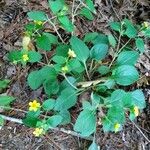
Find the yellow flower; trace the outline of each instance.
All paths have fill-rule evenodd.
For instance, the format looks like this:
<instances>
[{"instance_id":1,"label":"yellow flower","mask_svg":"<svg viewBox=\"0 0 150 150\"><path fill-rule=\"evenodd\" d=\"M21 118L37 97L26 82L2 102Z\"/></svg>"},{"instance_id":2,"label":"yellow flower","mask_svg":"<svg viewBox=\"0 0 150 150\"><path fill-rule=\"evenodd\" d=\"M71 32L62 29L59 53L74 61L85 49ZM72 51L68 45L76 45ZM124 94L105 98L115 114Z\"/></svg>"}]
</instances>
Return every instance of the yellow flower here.
<instances>
[{"instance_id":1,"label":"yellow flower","mask_svg":"<svg viewBox=\"0 0 150 150\"><path fill-rule=\"evenodd\" d=\"M42 128L35 128L34 132L32 133L37 137L39 137L41 134L42 136L43 130Z\"/></svg>"},{"instance_id":2,"label":"yellow flower","mask_svg":"<svg viewBox=\"0 0 150 150\"><path fill-rule=\"evenodd\" d=\"M118 123L117 122L114 126L114 131L117 132L120 130L118 129L122 126Z\"/></svg>"},{"instance_id":3,"label":"yellow flower","mask_svg":"<svg viewBox=\"0 0 150 150\"><path fill-rule=\"evenodd\" d=\"M139 114L139 110L137 106L134 106L133 111L135 116L137 117Z\"/></svg>"},{"instance_id":4,"label":"yellow flower","mask_svg":"<svg viewBox=\"0 0 150 150\"><path fill-rule=\"evenodd\" d=\"M62 72L66 73L67 71L68 73L68 69L69 70L67 66L65 66L61 68Z\"/></svg>"},{"instance_id":5,"label":"yellow flower","mask_svg":"<svg viewBox=\"0 0 150 150\"><path fill-rule=\"evenodd\" d=\"M23 61L25 61L25 62L29 60L29 58L27 54L24 54L22 57Z\"/></svg>"},{"instance_id":6,"label":"yellow flower","mask_svg":"<svg viewBox=\"0 0 150 150\"><path fill-rule=\"evenodd\" d=\"M41 106L39 105L41 104L37 102L37 100L32 101L34 102L29 102L29 107L30 105L29 110L30 111L37 111Z\"/></svg>"},{"instance_id":7,"label":"yellow flower","mask_svg":"<svg viewBox=\"0 0 150 150\"><path fill-rule=\"evenodd\" d=\"M34 21L35 24L39 25L43 25L43 22L41 21Z\"/></svg>"},{"instance_id":8,"label":"yellow flower","mask_svg":"<svg viewBox=\"0 0 150 150\"><path fill-rule=\"evenodd\" d=\"M148 28L149 27L149 23L147 22L143 22L143 26L144 28Z\"/></svg>"},{"instance_id":9,"label":"yellow flower","mask_svg":"<svg viewBox=\"0 0 150 150\"><path fill-rule=\"evenodd\" d=\"M28 46L31 40L29 36L24 36L23 39L22 44L24 49L28 50Z\"/></svg>"},{"instance_id":10,"label":"yellow flower","mask_svg":"<svg viewBox=\"0 0 150 150\"><path fill-rule=\"evenodd\" d=\"M76 57L76 55L74 51L70 49L69 48L68 55L69 57L74 58Z\"/></svg>"}]
</instances>

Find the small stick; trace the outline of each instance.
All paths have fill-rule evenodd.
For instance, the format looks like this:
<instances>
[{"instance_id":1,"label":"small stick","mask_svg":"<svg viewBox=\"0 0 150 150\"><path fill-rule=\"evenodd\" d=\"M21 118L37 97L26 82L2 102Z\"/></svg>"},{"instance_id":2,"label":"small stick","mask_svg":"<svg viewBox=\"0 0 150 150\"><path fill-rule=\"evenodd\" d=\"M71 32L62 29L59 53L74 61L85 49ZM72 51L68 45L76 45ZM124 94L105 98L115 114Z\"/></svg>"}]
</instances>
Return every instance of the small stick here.
<instances>
[{"instance_id":1,"label":"small stick","mask_svg":"<svg viewBox=\"0 0 150 150\"><path fill-rule=\"evenodd\" d=\"M149 141L148 137L146 137L146 136L138 126L139 125L137 125L132 121L131 120L132 123L139 131L147 141L149 143L150 143L150 139Z\"/></svg>"},{"instance_id":2,"label":"small stick","mask_svg":"<svg viewBox=\"0 0 150 150\"><path fill-rule=\"evenodd\" d=\"M78 137L91 141L93 141L93 137L91 136L87 137L83 137L79 134L73 131L64 129L65 128L60 128L56 127L51 129L55 131L60 131L67 134ZM17 123L22 124L23 124L23 123L22 119L20 119L4 116L6 115L1 115L0 113L0 117L4 119L5 120L6 120Z\"/></svg>"},{"instance_id":3,"label":"small stick","mask_svg":"<svg viewBox=\"0 0 150 150\"><path fill-rule=\"evenodd\" d=\"M6 120L17 123L22 124L23 124L22 120L20 119L10 117L3 115L0 114L0 117L4 119L5 120Z\"/></svg>"}]
</instances>

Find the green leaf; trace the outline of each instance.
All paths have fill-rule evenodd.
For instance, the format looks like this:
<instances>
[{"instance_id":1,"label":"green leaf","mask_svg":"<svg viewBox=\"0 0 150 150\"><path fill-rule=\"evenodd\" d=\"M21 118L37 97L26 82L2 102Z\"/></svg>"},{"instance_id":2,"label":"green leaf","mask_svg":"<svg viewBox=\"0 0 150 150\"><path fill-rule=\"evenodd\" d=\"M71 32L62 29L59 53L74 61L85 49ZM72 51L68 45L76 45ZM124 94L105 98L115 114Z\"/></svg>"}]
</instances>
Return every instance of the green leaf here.
<instances>
[{"instance_id":1,"label":"green leaf","mask_svg":"<svg viewBox=\"0 0 150 150\"><path fill-rule=\"evenodd\" d=\"M85 0L85 2L89 9L94 13L96 13L96 12L93 1L91 0Z\"/></svg>"},{"instance_id":2,"label":"green leaf","mask_svg":"<svg viewBox=\"0 0 150 150\"><path fill-rule=\"evenodd\" d=\"M88 149L89 150L100 150L100 148L95 142L94 140Z\"/></svg>"},{"instance_id":3,"label":"green leaf","mask_svg":"<svg viewBox=\"0 0 150 150\"><path fill-rule=\"evenodd\" d=\"M61 83L60 87L60 91L64 90L66 88L71 88L73 87L69 84L68 83L65 78ZM76 81L77 80L73 77L71 76L69 76L67 77L70 83L74 85L75 85Z\"/></svg>"},{"instance_id":4,"label":"green leaf","mask_svg":"<svg viewBox=\"0 0 150 150\"><path fill-rule=\"evenodd\" d=\"M44 33L42 34L48 37L46 38L48 38L50 43L53 44L58 44L58 37L52 34L48 33ZM46 44L47 44L47 43L46 42Z\"/></svg>"},{"instance_id":5,"label":"green leaf","mask_svg":"<svg viewBox=\"0 0 150 150\"><path fill-rule=\"evenodd\" d=\"M42 105L42 107L44 111L49 111L53 109L55 104L55 100L53 99L48 99L44 101Z\"/></svg>"},{"instance_id":6,"label":"green leaf","mask_svg":"<svg viewBox=\"0 0 150 150\"><path fill-rule=\"evenodd\" d=\"M25 25L25 30L26 30L32 33L33 32L34 32L36 28L36 24L33 23L29 23Z\"/></svg>"},{"instance_id":7,"label":"green leaf","mask_svg":"<svg viewBox=\"0 0 150 150\"><path fill-rule=\"evenodd\" d=\"M36 90L37 89L41 86L43 82L43 78L41 78L41 73L40 75L39 71L33 71L28 75L27 82L28 80L28 84L32 90Z\"/></svg>"},{"instance_id":8,"label":"green leaf","mask_svg":"<svg viewBox=\"0 0 150 150\"><path fill-rule=\"evenodd\" d=\"M98 34L98 35L94 40L93 38L92 42L94 45L99 44L104 44L108 45L109 43L108 36L107 36L104 34Z\"/></svg>"},{"instance_id":9,"label":"green leaf","mask_svg":"<svg viewBox=\"0 0 150 150\"><path fill-rule=\"evenodd\" d=\"M91 58L95 59L95 60L99 61L105 58L108 52L108 45L104 44L97 44L93 46L90 52L91 56Z\"/></svg>"},{"instance_id":10,"label":"green leaf","mask_svg":"<svg viewBox=\"0 0 150 150\"><path fill-rule=\"evenodd\" d=\"M93 105L96 109L99 105L99 103L100 105L102 101L99 95L95 93L92 92L91 97L92 103L92 107Z\"/></svg>"},{"instance_id":11,"label":"green leaf","mask_svg":"<svg viewBox=\"0 0 150 150\"><path fill-rule=\"evenodd\" d=\"M49 117L47 121L47 124L51 127L49 128L54 128L59 125L62 121L62 117L59 115L55 115L50 117Z\"/></svg>"},{"instance_id":12,"label":"green leaf","mask_svg":"<svg viewBox=\"0 0 150 150\"><path fill-rule=\"evenodd\" d=\"M44 89L46 94L50 96L52 94L57 94L57 93L59 90L59 85L57 80L49 79L51 80L47 80L43 83Z\"/></svg>"},{"instance_id":13,"label":"green leaf","mask_svg":"<svg viewBox=\"0 0 150 150\"><path fill-rule=\"evenodd\" d=\"M62 125L63 125L67 124L71 122L71 118L70 114L68 110L62 110L64 111L60 111L59 114L62 118L61 126Z\"/></svg>"},{"instance_id":14,"label":"green leaf","mask_svg":"<svg viewBox=\"0 0 150 150\"><path fill-rule=\"evenodd\" d=\"M86 33L84 37L84 40L82 41L86 42L90 42L94 40L98 35L98 33L96 32L88 32L90 33Z\"/></svg>"},{"instance_id":15,"label":"green leaf","mask_svg":"<svg viewBox=\"0 0 150 150\"><path fill-rule=\"evenodd\" d=\"M5 120L0 116L0 127L4 125Z\"/></svg>"},{"instance_id":16,"label":"green leaf","mask_svg":"<svg viewBox=\"0 0 150 150\"><path fill-rule=\"evenodd\" d=\"M122 107L123 103L123 100L125 93L126 95L125 91L121 90L117 89L119 90L116 90L112 93L110 99L109 97L107 102L113 106L115 106Z\"/></svg>"},{"instance_id":17,"label":"green leaf","mask_svg":"<svg viewBox=\"0 0 150 150\"><path fill-rule=\"evenodd\" d=\"M62 56L55 55L52 59L55 63L61 64L65 64L66 60L66 58Z\"/></svg>"},{"instance_id":18,"label":"green leaf","mask_svg":"<svg viewBox=\"0 0 150 150\"><path fill-rule=\"evenodd\" d=\"M125 123L125 116L124 112L123 107L114 107L116 106L109 108L107 115L102 121L103 127L104 132L113 131L115 131L114 125L117 123L121 124L120 125ZM121 130L121 129L122 128L118 129Z\"/></svg>"},{"instance_id":19,"label":"green leaf","mask_svg":"<svg viewBox=\"0 0 150 150\"><path fill-rule=\"evenodd\" d=\"M55 80L57 78L57 74L54 68L50 66L46 66L41 69L39 71L41 78L41 79L46 80Z\"/></svg>"},{"instance_id":20,"label":"green leaf","mask_svg":"<svg viewBox=\"0 0 150 150\"><path fill-rule=\"evenodd\" d=\"M61 44L57 46L56 51L56 55L59 56L67 57L68 55L68 51L70 47L69 45Z\"/></svg>"},{"instance_id":21,"label":"green leaf","mask_svg":"<svg viewBox=\"0 0 150 150\"><path fill-rule=\"evenodd\" d=\"M91 103L85 100L82 102L82 108L85 110L95 111L97 109L95 107L90 104Z\"/></svg>"},{"instance_id":22,"label":"green leaf","mask_svg":"<svg viewBox=\"0 0 150 150\"><path fill-rule=\"evenodd\" d=\"M56 0L54 1L52 0L47 1L49 2L49 6L53 13L56 14L61 10L62 10L65 3L64 4L64 0Z\"/></svg>"},{"instance_id":23,"label":"green leaf","mask_svg":"<svg viewBox=\"0 0 150 150\"><path fill-rule=\"evenodd\" d=\"M150 28L146 29L144 32L144 36L148 38L150 38Z\"/></svg>"},{"instance_id":24,"label":"green leaf","mask_svg":"<svg viewBox=\"0 0 150 150\"><path fill-rule=\"evenodd\" d=\"M119 32L121 31L121 23L119 22L111 22L110 25L111 29Z\"/></svg>"},{"instance_id":25,"label":"green leaf","mask_svg":"<svg viewBox=\"0 0 150 150\"><path fill-rule=\"evenodd\" d=\"M113 79L110 79L106 80L106 82L102 85L104 85L109 89L113 89L113 88L115 85L115 80Z\"/></svg>"},{"instance_id":26,"label":"green leaf","mask_svg":"<svg viewBox=\"0 0 150 150\"><path fill-rule=\"evenodd\" d=\"M85 44L84 42L77 38L78 37L73 36L70 41L70 43L72 47L72 48L75 52L75 54L76 54L78 59L82 62L85 63L88 58L90 53L89 49Z\"/></svg>"},{"instance_id":27,"label":"green leaf","mask_svg":"<svg viewBox=\"0 0 150 150\"><path fill-rule=\"evenodd\" d=\"M29 54L29 62L33 63L36 62L40 61L42 59L42 55L38 52L34 51L29 51L28 56Z\"/></svg>"},{"instance_id":28,"label":"green leaf","mask_svg":"<svg viewBox=\"0 0 150 150\"><path fill-rule=\"evenodd\" d=\"M79 115L74 126L74 129L75 131L80 133L82 137L83 136L87 137L85 136L90 136L94 131L95 133L96 127L96 119L95 112L93 111L87 110L83 110Z\"/></svg>"},{"instance_id":29,"label":"green leaf","mask_svg":"<svg viewBox=\"0 0 150 150\"><path fill-rule=\"evenodd\" d=\"M27 13L28 17L32 20L39 21L46 21L47 20L47 16L46 16L45 12L41 11L32 11Z\"/></svg>"},{"instance_id":30,"label":"green leaf","mask_svg":"<svg viewBox=\"0 0 150 150\"><path fill-rule=\"evenodd\" d=\"M34 127L35 128L37 123L39 120L39 118L38 118L40 114L40 111L35 111L37 112L31 111L29 111L26 115L26 117L22 120L24 124L25 125L29 127Z\"/></svg>"},{"instance_id":31,"label":"green leaf","mask_svg":"<svg viewBox=\"0 0 150 150\"><path fill-rule=\"evenodd\" d=\"M74 59L73 59L69 61L68 65L70 66L71 70L69 70L77 73L82 73L83 72L85 68L84 67L79 61L80 60Z\"/></svg>"},{"instance_id":32,"label":"green leaf","mask_svg":"<svg viewBox=\"0 0 150 150\"><path fill-rule=\"evenodd\" d=\"M109 34L108 37L109 42L112 47L115 48L116 44L117 44L116 40L112 34Z\"/></svg>"},{"instance_id":33,"label":"green leaf","mask_svg":"<svg viewBox=\"0 0 150 150\"><path fill-rule=\"evenodd\" d=\"M43 35L45 34L42 35L36 39L36 43L37 47L41 49L46 51L50 51L51 49L51 44L48 36L47 38L47 35Z\"/></svg>"},{"instance_id":34,"label":"green leaf","mask_svg":"<svg viewBox=\"0 0 150 150\"><path fill-rule=\"evenodd\" d=\"M142 38L137 38L135 42L136 42L136 46L141 53L143 53L145 49L145 45L144 42Z\"/></svg>"},{"instance_id":35,"label":"green leaf","mask_svg":"<svg viewBox=\"0 0 150 150\"><path fill-rule=\"evenodd\" d=\"M132 112L130 112L129 118L132 122L136 117L135 114Z\"/></svg>"},{"instance_id":36,"label":"green leaf","mask_svg":"<svg viewBox=\"0 0 150 150\"><path fill-rule=\"evenodd\" d=\"M131 93L132 98L133 102L134 105L140 107L138 108L142 109L146 107L145 99L144 95L142 91L138 89L139 90L136 90L132 92Z\"/></svg>"},{"instance_id":37,"label":"green leaf","mask_svg":"<svg viewBox=\"0 0 150 150\"><path fill-rule=\"evenodd\" d=\"M11 80L5 79L4 80L0 80L0 90L5 89L8 85L10 81Z\"/></svg>"},{"instance_id":38,"label":"green leaf","mask_svg":"<svg viewBox=\"0 0 150 150\"><path fill-rule=\"evenodd\" d=\"M130 38L135 38L137 35L137 30L136 29L133 25L131 21L127 19L126 20L125 18L123 22L126 28L126 29L124 33L126 35Z\"/></svg>"},{"instance_id":39,"label":"green leaf","mask_svg":"<svg viewBox=\"0 0 150 150\"><path fill-rule=\"evenodd\" d=\"M117 61L117 65L121 66L122 65L135 65L135 64L139 57L139 53L135 51L125 51L121 52L118 56Z\"/></svg>"},{"instance_id":40,"label":"green leaf","mask_svg":"<svg viewBox=\"0 0 150 150\"><path fill-rule=\"evenodd\" d=\"M12 62L16 61L20 61L22 58L22 56L21 51L16 50L14 51L9 52L8 57L8 59Z\"/></svg>"},{"instance_id":41,"label":"green leaf","mask_svg":"<svg viewBox=\"0 0 150 150\"><path fill-rule=\"evenodd\" d=\"M105 117L102 121L103 128L104 132L114 131L113 130L113 126L114 128L113 122L112 124L111 119L110 121L108 117Z\"/></svg>"},{"instance_id":42,"label":"green leaf","mask_svg":"<svg viewBox=\"0 0 150 150\"><path fill-rule=\"evenodd\" d=\"M132 84L136 81L138 80L139 76L138 72L134 66L127 65L123 65L118 67L114 70L113 71L112 75L115 80L117 83L117 84L125 86Z\"/></svg>"},{"instance_id":43,"label":"green leaf","mask_svg":"<svg viewBox=\"0 0 150 150\"><path fill-rule=\"evenodd\" d=\"M106 75L105 74L109 73L110 69L108 66L103 65L101 66L96 70L102 75Z\"/></svg>"},{"instance_id":44,"label":"green leaf","mask_svg":"<svg viewBox=\"0 0 150 150\"><path fill-rule=\"evenodd\" d=\"M56 103L54 109L59 111L66 110L70 108L75 105L77 99L76 92L76 91L70 88L67 88L63 90L58 98L57 97Z\"/></svg>"},{"instance_id":45,"label":"green leaf","mask_svg":"<svg viewBox=\"0 0 150 150\"><path fill-rule=\"evenodd\" d=\"M131 93L125 93L123 97L123 101L121 102L123 102L123 106L126 108L131 108L129 107L133 106L133 102L132 98Z\"/></svg>"},{"instance_id":46,"label":"green leaf","mask_svg":"<svg viewBox=\"0 0 150 150\"><path fill-rule=\"evenodd\" d=\"M69 32L73 32L74 28L74 26L67 16L59 16L58 19L60 22L62 26L65 30Z\"/></svg>"},{"instance_id":47,"label":"green leaf","mask_svg":"<svg viewBox=\"0 0 150 150\"><path fill-rule=\"evenodd\" d=\"M94 17L89 9L85 8L82 8L80 12L80 15L85 17L86 18L90 20L93 20L94 18Z\"/></svg>"},{"instance_id":48,"label":"green leaf","mask_svg":"<svg viewBox=\"0 0 150 150\"><path fill-rule=\"evenodd\" d=\"M27 80L30 87L30 88L34 90L38 88L43 84L45 80L54 80L54 82L57 76L55 69L51 67L47 66L45 67L44 67L41 69L37 71L32 71L28 76Z\"/></svg>"},{"instance_id":49,"label":"green leaf","mask_svg":"<svg viewBox=\"0 0 150 150\"><path fill-rule=\"evenodd\" d=\"M0 106L6 106L10 104L11 102L15 100L15 98L11 96L6 96L0 95Z\"/></svg>"}]
</instances>

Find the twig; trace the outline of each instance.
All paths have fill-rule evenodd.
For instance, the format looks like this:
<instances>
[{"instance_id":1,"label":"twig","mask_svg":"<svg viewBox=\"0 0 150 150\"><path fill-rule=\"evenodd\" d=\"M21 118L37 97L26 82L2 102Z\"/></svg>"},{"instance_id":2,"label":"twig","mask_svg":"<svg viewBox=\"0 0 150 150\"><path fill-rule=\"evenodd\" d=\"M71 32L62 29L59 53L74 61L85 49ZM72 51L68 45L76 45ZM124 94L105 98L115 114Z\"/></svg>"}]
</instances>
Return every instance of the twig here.
<instances>
[{"instance_id":1,"label":"twig","mask_svg":"<svg viewBox=\"0 0 150 150\"><path fill-rule=\"evenodd\" d=\"M48 22L53 26L55 31L59 37L63 44L64 43L65 43L57 29L55 25L51 20L51 19L48 18Z\"/></svg>"},{"instance_id":2,"label":"twig","mask_svg":"<svg viewBox=\"0 0 150 150\"><path fill-rule=\"evenodd\" d=\"M120 22L121 20L118 14L114 8L113 3L112 5L112 0L109 0L110 5L117 18L118 18Z\"/></svg>"},{"instance_id":3,"label":"twig","mask_svg":"<svg viewBox=\"0 0 150 150\"><path fill-rule=\"evenodd\" d=\"M112 61L111 62L109 66L109 68L110 68L118 55L127 45L131 40L130 38L119 50L119 48L121 40L121 35L120 33L118 44L117 49Z\"/></svg>"},{"instance_id":4,"label":"twig","mask_svg":"<svg viewBox=\"0 0 150 150\"><path fill-rule=\"evenodd\" d=\"M80 2L74 10L75 0L73 0L72 9L72 24L74 24L74 20L75 22L74 18L77 14L76 13L81 4ZM72 36L74 33L75 32L72 32Z\"/></svg>"},{"instance_id":5,"label":"twig","mask_svg":"<svg viewBox=\"0 0 150 150\"><path fill-rule=\"evenodd\" d=\"M46 138L47 138L47 141L49 144L52 144L50 143L51 142L57 147L57 150L61 150L62 148L53 140L48 135L45 135ZM49 141L50 141L50 142Z\"/></svg>"},{"instance_id":6,"label":"twig","mask_svg":"<svg viewBox=\"0 0 150 150\"><path fill-rule=\"evenodd\" d=\"M60 128L56 127L51 129L55 131L60 131L67 134L78 137L88 140L92 141L93 139L93 137L91 136L87 137L83 137L77 133L73 131L64 129L65 128ZM0 113L0 117L1 117L5 120L11 121L16 123L23 124L23 123L22 119L20 119L4 116L6 115L1 115Z\"/></svg>"},{"instance_id":7,"label":"twig","mask_svg":"<svg viewBox=\"0 0 150 150\"><path fill-rule=\"evenodd\" d=\"M87 137L83 137L77 133L73 131L64 129L65 128L59 128L55 127L57 128L53 128L53 130L58 131L60 131L64 133L69 134L73 136L79 137L87 140L93 141L93 137L91 136Z\"/></svg>"},{"instance_id":8,"label":"twig","mask_svg":"<svg viewBox=\"0 0 150 150\"><path fill-rule=\"evenodd\" d=\"M72 25L74 22L74 10L75 0L73 0L72 7Z\"/></svg>"},{"instance_id":9,"label":"twig","mask_svg":"<svg viewBox=\"0 0 150 150\"><path fill-rule=\"evenodd\" d=\"M111 67L117 56L119 49L121 40L122 32L122 26L121 28L120 35L119 36L118 43L117 47L116 52L109 66L109 69Z\"/></svg>"},{"instance_id":10,"label":"twig","mask_svg":"<svg viewBox=\"0 0 150 150\"><path fill-rule=\"evenodd\" d=\"M146 136L138 126L139 125L137 125L132 121L130 120L132 123L139 131L147 141L149 143L150 143L150 139L149 141L148 137L146 137Z\"/></svg>"},{"instance_id":11,"label":"twig","mask_svg":"<svg viewBox=\"0 0 150 150\"><path fill-rule=\"evenodd\" d=\"M22 124L23 124L22 120L20 119L10 117L3 115L0 114L0 117L4 119L5 120L6 120L17 123Z\"/></svg>"},{"instance_id":12,"label":"twig","mask_svg":"<svg viewBox=\"0 0 150 150\"><path fill-rule=\"evenodd\" d=\"M26 113L28 112L26 111L21 109L8 107L6 106L0 106L0 109L6 109L19 112Z\"/></svg>"}]
</instances>

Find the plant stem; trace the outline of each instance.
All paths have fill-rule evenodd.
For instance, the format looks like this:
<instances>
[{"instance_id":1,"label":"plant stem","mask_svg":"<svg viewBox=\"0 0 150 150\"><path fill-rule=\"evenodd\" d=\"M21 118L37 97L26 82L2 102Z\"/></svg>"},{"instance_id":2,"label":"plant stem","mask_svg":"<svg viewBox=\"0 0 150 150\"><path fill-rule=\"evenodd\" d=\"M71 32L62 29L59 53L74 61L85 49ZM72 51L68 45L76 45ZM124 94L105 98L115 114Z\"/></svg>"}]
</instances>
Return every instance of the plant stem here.
<instances>
[{"instance_id":1,"label":"plant stem","mask_svg":"<svg viewBox=\"0 0 150 150\"><path fill-rule=\"evenodd\" d=\"M82 0L78 0L84 7L91 11L91 10ZM96 14L95 10L93 13L96 15Z\"/></svg>"},{"instance_id":2,"label":"plant stem","mask_svg":"<svg viewBox=\"0 0 150 150\"><path fill-rule=\"evenodd\" d=\"M87 76L89 80L91 80L89 75L86 63L84 61L84 65Z\"/></svg>"},{"instance_id":3,"label":"plant stem","mask_svg":"<svg viewBox=\"0 0 150 150\"><path fill-rule=\"evenodd\" d=\"M22 124L23 124L22 119L19 119L10 117L3 115L0 114L0 117L4 119L5 120L6 120L17 123Z\"/></svg>"},{"instance_id":4,"label":"plant stem","mask_svg":"<svg viewBox=\"0 0 150 150\"><path fill-rule=\"evenodd\" d=\"M54 23L48 18L48 22L53 26L55 31L59 37L63 44L64 43L65 43L58 31Z\"/></svg>"},{"instance_id":5,"label":"plant stem","mask_svg":"<svg viewBox=\"0 0 150 150\"><path fill-rule=\"evenodd\" d=\"M25 113L27 113L27 111L15 108L13 108L5 106L0 106L1 109L5 109L15 111Z\"/></svg>"},{"instance_id":6,"label":"plant stem","mask_svg":"<svg viewBox=\"0 0 150 150\"><path fill-rule=\"evenodd\" d=\"M110 65L109 64L109 68L110 68L118 55L122 50L123 49L125 48L127 44L132 40L130 39L117 51L119 52L116 52L114 57Z\"/></svg>"},{"instance_id":7,"label":"plant stem","mask_svg":"<svg viewBox=\"0 0 150 150\"><path fill-rule=\"evenodd\" d=\"M94 61L92 58L92 60L90 66L89 72L93 71L92 70L93 65Z\"/></svg>"},{"instance_id":8,"label":"plant stem","mask_svg":"<svg viewBox=\"0 0 150 150\"><path fill-rule=\"evenodd\" d=\"M64 129L65 128L60 128L56 127L51 129L52 130L62 132L67 134L70 135L83 138L84 139L92 141L93 139L93 137L91 136L87 137L83 137L81 136L77 133L73 131ZM0 117L1 117L5 120L11 121L16 123L23 124L23 123L22 119L12 118L14 117L8 117L4 115L1 115L0 113Z\"/></svg>"},{"instance_id":9,"label":"plant stem","mask_svg":"<svg viewBox=\"0 0 150 150\"><path fill-rule=\"evenodd\" d=\"M70 82L65 74L62 74L70 86L77 90L79 89L76 87Z\"/></svg>"}]
</instances>

